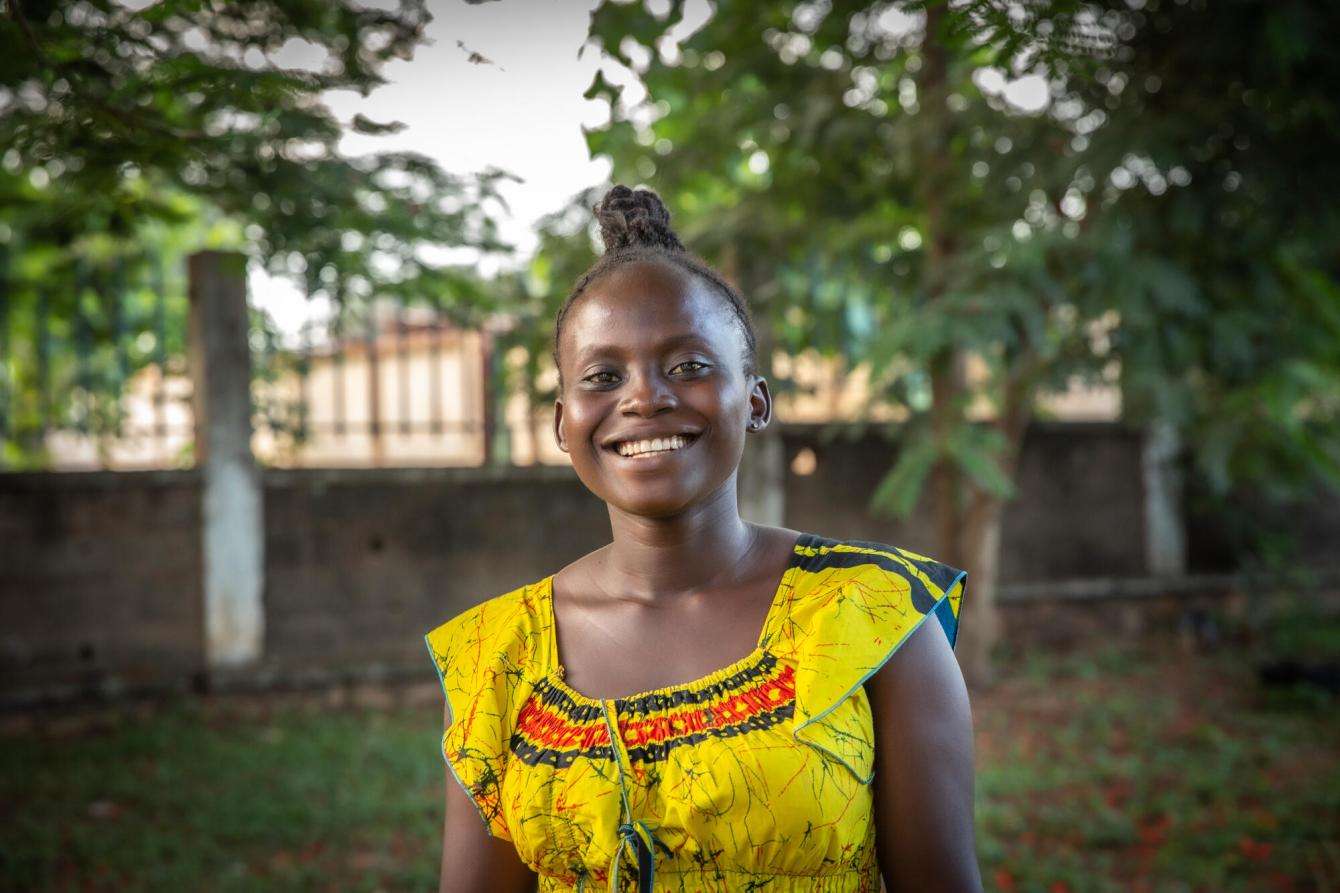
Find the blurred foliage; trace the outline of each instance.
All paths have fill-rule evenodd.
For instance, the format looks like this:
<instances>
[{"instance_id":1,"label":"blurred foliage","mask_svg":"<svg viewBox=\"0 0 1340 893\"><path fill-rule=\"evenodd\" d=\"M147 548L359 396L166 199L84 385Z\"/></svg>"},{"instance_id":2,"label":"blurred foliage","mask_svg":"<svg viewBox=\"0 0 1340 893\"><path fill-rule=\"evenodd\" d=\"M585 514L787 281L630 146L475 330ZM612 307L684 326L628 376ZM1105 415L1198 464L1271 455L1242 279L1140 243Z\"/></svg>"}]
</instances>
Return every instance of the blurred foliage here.
<instances>
[{"instance_id":1,"label":"blurred foliage","mask_svg":"<svg viewBox=\"0 0 1340 893\"><path fill-rule=\"evenodd\" d=\"M160 363L169 375L184 375L187 322L185 256L201 248L240 249L244 243L238 226L189 196L178 196L163 205L173 216L137 222L132 238L92 231L80 234L63 246L29 233L31 241L0 244L0 280L6 284L0 298L0 411L4 424L0 426L0 465L11 468L42 467L45 461L43 435L45 428L70 430L95 437L99 450L106 449L106 436L120 430L123 418L122 389L139 370ZM256 330L274 334L273 320L256 313Z\"/></svg>"},{"instance_id":2,"label":"blurred foliage","mask_svg":"<svg viewBox=\"0 0 1340 893\"><path fill-rule=\"evenodd\" d=\"M500 349L523 348L524 362L505 371L505 378L499 384L501 393L524 393L532 407L551 406L558 395L556 375L545 375L553 369L552 356L555 319L560 308L574 284L597 258L597 246L588 231L592 219L590 209L600 200L601 190L593 187L576 195L567 207L544 217L537 224L538 244L534 257L519 270L501 274L495 283L501 300L511 308L512 326L499 337ZM548 432L536 432L543 437L553 436Z\"/></svg>"},{"instance_id":3,"label":"blurred foliage","mask_svg":"<svg viewBox=\"0 0 1340 893\"><path fill-rule=\"evenodd\" d=\"M1176 423L1217 488L1254 477L1297 492L1323 474L1340 483L1340 293L1337 289L1336 225L1337 61L1323 35L1336 33L1340 7L1299 2L1266 2L1032 3L820 2L718 3L707 23L682 41L668 35L682 17L682 1L661 15L640 3L604 3L593 17L590 44L639 75L647 99L631 104L602 72L587 93L610 103L611 121L587 134L593 153L610 158L615 181L648 184L664 195L688 244L742 284L764 328L760 341L792 352L812 347L872 366L872 399L908 412L892 431L903 443L878 503L906 514L936 462L948 461L973 492L997 498L1012 494L1012 457L1039 390L1062 390L1072 379L1120 385L1127 421ZM960 348L983 358L990 373L982 384L932 393L933 369ZM1001 94L1006 80L1030 74L1042 79L1045 95L1037 108L1019 108ZM989 426L970 424L969 408L984 400L998 415ZM952 428L934 431L936 411L954 419Z\"/></svg>"},{"instance_id":4,"label":"blurred foliage","mask_svg":"<svg viewBox=\"0 0 1340 893\"><path fill-rule=\"evenodd\" d=\"M1340 482L1340 223L1340 166L1333 148L1340 139L1340 107L1335 92L1340 66L1326 36L1340 26L1340 8L1333 4L1239 1L1220 3L1152 3L1128 55L1076 87L1086 106L1105 109L1084 151L1092 168L1117 194L1103 204L1092 236L1106 250L1105 276L1118 290L1123 323L1112 332L1113 352L1123 357L1123 397L1127 412L1140 419L1162 414L1185 432L1199 471L1215 494L1225 494L1235 483L1250 482L1271 498L1293 498L1311 493L1320 477Z\"/></svg>"},{"instance_id":5,"label":"blurred foliage","mask_svg":"<svg viewBox=\"0 0 1340 893\"><path fill-rule=\"evenodd\" d=\"M342 133L383 134L401 128L397 122L338 121L320 99L325 90L354 90L364 95L385 81L379 71L388 60L409 58L431 18L422 0L403 0L395 10L370 9L348 0L326 3L280 0L243 4L165 0L135 10L110 0L71 3L6 0L0 20L0 241L8 255L0 333L8 335L2 389L14 394L7 408L10 454L31 445L32 414L48 400L58 401L52 421L68 420L78 399L57 368L49 396L35 393L38 316L58 327L86 329L92 350L106 349L119 325L132 342L143 319L143 295L158 269L179 269L186 253L206 247L244 249L272 272L302 278L309 296L329 298L336 306L374 297L437 305L465 324L490 310L490 296L471 266L433 264L424 258L454 247L503 252L490 213L503 172L494 169L469 177L447 174L425 156L402 151L347 157L337 149ZM97 394L91 402L110 408L120 376L97 373L83 383ZM273 56L296 49L323 62L320 69L282 67ZM51 356L53 366L77 365L81 356ZM75 322L87 302L90 319Z\"/></svg>"}]
</instances>

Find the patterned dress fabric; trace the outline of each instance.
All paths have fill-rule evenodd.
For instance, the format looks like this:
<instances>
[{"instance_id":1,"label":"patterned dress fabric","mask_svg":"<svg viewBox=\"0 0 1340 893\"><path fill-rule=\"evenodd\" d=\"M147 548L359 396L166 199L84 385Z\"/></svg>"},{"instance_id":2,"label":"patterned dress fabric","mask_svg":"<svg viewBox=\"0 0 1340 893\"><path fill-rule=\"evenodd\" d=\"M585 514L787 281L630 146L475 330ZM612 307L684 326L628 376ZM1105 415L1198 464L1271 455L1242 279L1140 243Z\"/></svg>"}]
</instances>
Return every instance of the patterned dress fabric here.
<instances>
[{"instance_id":1,"label":"patterned dress fabric","mask_svg":"<svg viewBox=\"0 0 1340 893\"><path fill-rule=\"evenodd\" d=\"M425 634L449 706L450 720L440 743L446 765L473 801L489 834L510 841L539 878L538 891L774 891L778 893L877 893L880 889L873 822L874 734L870 705L862 683L878 670L920 624L933 618L954 645L967 573L897 546L852 540L833 540L806 533L797 540L754 649L742 658L697 680L617 698L591 698L567 686L555 643L552 575L476 605Z\"/></svg>"}]
</instances>

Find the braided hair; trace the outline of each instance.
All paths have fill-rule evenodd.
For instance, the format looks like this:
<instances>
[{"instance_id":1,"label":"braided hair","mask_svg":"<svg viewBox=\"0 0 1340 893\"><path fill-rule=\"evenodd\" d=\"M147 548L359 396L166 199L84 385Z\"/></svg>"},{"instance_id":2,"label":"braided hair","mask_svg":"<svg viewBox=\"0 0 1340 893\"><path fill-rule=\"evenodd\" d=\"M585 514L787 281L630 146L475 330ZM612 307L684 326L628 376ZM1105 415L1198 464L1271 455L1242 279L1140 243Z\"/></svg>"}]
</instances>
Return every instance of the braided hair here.
<instances>
[{"instance_id":1,"label":"braided hair","mask_svg":"<svg viewBox=\"0 0 1340 893\"><path fill-rule=\"evenodd\" d=\"M744 372L750 376L757 371L757 339L749 309L740 293L715 270L687 250L670 226L670 213L654 191L642 188L634 190L622 185L614 185L593 208L606 251L580 278L558 312L554 328L553 359L562 380L559 358L559 340L566 316L578 297L587 291L591 284L620 266L639 261L665 262L698 276L710 283L725 297L740 325L745 341Z\"/></svg>"}]
</instances>

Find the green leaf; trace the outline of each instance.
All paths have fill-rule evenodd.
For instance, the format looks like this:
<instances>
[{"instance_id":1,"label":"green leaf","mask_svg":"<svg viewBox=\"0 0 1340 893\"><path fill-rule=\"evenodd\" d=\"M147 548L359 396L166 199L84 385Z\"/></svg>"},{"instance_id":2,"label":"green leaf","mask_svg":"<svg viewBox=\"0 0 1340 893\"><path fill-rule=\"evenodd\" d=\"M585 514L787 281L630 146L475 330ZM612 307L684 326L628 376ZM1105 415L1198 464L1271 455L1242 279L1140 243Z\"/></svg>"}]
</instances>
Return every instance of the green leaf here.
<instances>
[{"instance_id":1,"label":"green leaf","mask_svg":"<svg viewBox=\"0 0 1340 893\"><path fill-rule=\"evenodd\" d=\"M1017 493L1017 488L1011 478L1001 469L1000 460L1007 445L1002 434L996 429L966 424L957 427L947 441L946 449L967 475L969 479L986 492L1005 500L1012 499Z\"/></svg>"},{"instance_id":2,"label":"green leaf","mask_svg":"<svg viewBox=\"0 0 1340 893\"><path fill-rule=\"evenodd\" d=\"M893 466L883 477L872 495L871 506L874 511L890 513L896 517L905 518L910 516L919 500L925 479L934 465L938 455L937 445L928 437L921 437L907 444L899 451L897 460Z\"/></svg>"},{"instance_id":3,"label":"green leaf","mask_svg":"<svg viewBox=\"0 0 1340 893\"><path fill-rule=\"evenodd\" d=\"M399 121L384 123L374 122L360 113L354 115L351 124L353 130L358 133L372 135L381 135L400 132L405 129L406 125Z\"/></svg>"}]
</instances>

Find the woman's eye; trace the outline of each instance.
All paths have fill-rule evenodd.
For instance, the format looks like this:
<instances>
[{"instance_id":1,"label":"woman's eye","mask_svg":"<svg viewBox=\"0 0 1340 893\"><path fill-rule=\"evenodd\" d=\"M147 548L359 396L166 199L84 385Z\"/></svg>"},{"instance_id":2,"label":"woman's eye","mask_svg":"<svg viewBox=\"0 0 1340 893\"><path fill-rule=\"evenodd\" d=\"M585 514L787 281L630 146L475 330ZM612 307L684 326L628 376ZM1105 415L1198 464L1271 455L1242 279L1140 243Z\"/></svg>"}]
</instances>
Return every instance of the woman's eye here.
<instances>
[{"instance_id":1,"label":"woman's eye","mask_svg":"<svg viewBox=\"0 0 1340 893\"><path fill-rule=\"evenodd\" d=\"M608 370L602 370L590 374L582 379L585 382L596 384L610 384L618 381L618 374ZM683 370L687 373L692 374L709 367L708 364L699 361L689 360L677 364L670 370L672 374L679 370Z\"/></svg>"}]
</instances>

